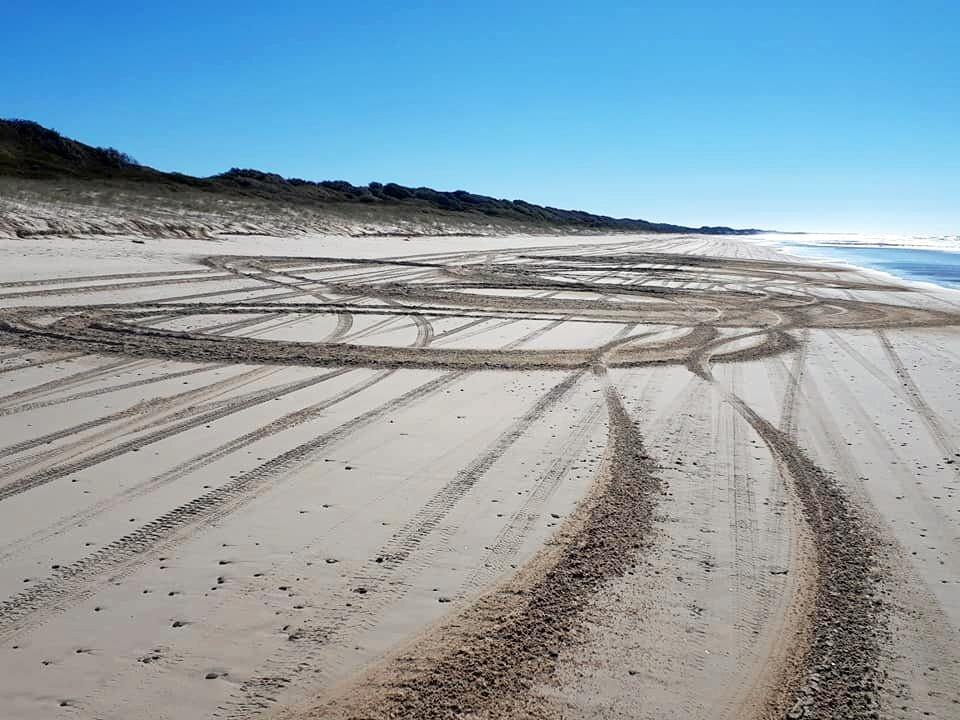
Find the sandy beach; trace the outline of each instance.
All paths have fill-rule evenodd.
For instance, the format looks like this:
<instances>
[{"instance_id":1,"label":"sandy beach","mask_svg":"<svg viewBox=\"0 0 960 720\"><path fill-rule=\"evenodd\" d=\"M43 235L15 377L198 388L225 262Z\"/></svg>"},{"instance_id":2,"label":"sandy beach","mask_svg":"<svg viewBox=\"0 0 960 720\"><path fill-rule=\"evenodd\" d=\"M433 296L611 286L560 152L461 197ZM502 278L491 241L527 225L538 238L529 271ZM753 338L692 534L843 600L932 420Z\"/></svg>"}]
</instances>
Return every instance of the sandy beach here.
<instances>
[{"instance_id":1,"label":"sandy beach","mask_svg":"<svg viewBox=\"0 0 960 720\"><path fill-rule=\"evenodd\" d=\"M748 238L696 235L359 237L224 236L218 240L42 237L0 239L0 712L3 719L396 718L957 718L960 703L960 293L794 256Z\"/></svg>"}]
</instances>

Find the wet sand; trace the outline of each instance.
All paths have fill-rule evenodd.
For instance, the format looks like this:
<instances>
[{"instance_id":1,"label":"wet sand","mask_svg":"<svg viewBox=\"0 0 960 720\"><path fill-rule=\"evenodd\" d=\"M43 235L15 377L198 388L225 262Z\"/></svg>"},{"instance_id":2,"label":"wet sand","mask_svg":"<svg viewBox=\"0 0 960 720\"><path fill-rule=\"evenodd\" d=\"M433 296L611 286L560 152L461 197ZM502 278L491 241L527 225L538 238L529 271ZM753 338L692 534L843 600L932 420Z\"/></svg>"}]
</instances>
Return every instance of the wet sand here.
<instances>
[{"instance_id":1,"label":"wet sand","mask_svg":"<svg viewBox=\"0 0 960 720\"><path fill-rule=\"evenodd\" d=\"M960 293L898 283L886 277L790 257L746 240L712 236L377 238L225 238L221 241L38 238L0 243L0 516L0 701L10 718L513 717L951 717L960 711L960 371Z\"/></svg>"}]
</instances>

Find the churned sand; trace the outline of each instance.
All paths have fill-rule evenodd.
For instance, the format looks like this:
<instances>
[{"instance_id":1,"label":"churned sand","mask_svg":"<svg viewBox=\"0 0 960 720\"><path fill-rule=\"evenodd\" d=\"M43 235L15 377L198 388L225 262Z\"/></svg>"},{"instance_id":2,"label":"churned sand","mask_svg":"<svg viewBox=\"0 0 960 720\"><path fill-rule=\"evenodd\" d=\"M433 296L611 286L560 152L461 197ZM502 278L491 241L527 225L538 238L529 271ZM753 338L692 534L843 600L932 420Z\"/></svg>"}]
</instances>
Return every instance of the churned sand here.
<instances>
[{"instance_id":1,"label":"churned sand","mask_svg":"<svg viewBox=\"0 0 960 720\"><path fill-rule=\"evenodd\" d=\"M960 706L960 294L795 258L750 240L718 237L617 235L609 237L281 238L226 236L217 241L44 238L0 240L0 712L3 718L545 718L956 717Z\"/></svg>"}]
</instances>

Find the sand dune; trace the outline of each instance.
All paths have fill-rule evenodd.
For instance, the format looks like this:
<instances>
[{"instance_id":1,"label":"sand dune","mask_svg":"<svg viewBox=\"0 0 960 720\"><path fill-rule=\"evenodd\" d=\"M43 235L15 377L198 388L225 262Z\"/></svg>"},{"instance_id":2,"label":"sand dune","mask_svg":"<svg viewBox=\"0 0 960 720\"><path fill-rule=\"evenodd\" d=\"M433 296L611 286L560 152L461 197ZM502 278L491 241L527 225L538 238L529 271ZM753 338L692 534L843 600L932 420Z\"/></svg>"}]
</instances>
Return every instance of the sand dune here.
<instances>
[{"instance_id":1,"label":"sand dune","mask_svg":"<svg viewBox=\"0 0 960 720\"><path fill-rule=\"evenodd\" d=\"M0 703L10 718L631 717L952 717L960 707L960 394L960 297L850 269L802 261L748 241L718 236L609 237L365 238L226 238L216 241L0 240L0 410Z\"/></svg>"}]
</instances>

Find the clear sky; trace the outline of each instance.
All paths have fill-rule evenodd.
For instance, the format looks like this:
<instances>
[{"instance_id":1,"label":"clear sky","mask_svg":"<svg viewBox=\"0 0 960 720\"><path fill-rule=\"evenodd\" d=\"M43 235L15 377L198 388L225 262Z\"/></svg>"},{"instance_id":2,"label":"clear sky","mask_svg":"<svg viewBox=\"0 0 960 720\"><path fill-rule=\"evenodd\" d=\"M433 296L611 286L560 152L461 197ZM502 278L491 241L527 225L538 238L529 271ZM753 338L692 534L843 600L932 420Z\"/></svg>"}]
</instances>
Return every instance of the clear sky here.
<instances>
[{"instance_id":1,"label":"clear sky","mask_svg":"<svg viewBox=\"0 0 960 720\"><path fill-rule=\"evenodd\" d=\"M504 1L259 1L75 2L5 2L0 17L0 116L30 118L90 144L116 146L148 165L206 176L239 165L310 179L345 179L361 185L373 180L475 192L615 215L689 224L724 224L782 229L960 233L960 1L903 0L774 2Z\"/></svg>"}]
</instances>

